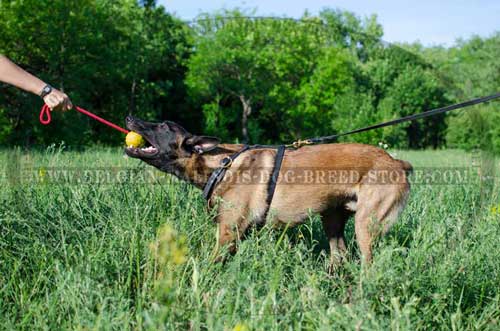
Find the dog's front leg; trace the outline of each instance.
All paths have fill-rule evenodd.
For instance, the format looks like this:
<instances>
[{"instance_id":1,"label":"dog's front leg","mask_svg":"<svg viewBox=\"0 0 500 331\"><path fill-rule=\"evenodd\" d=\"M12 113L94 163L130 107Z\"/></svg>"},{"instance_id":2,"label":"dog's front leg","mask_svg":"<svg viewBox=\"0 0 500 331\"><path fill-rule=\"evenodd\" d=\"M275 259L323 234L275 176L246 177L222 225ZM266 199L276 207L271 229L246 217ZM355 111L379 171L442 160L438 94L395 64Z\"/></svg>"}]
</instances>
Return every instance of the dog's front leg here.
<instances>
[{"instance_id":1,"label":"dog's front leg","mask_svg":"<svg viewBox=\"0 0 500 331\"><path fill-rule=\"evenodd\" d=\"M221 251L224 246L231 255L235 254L237 250L237 243L248 228L249 224L239 208L235 209L222 209L222 207L217 218L217 241L215 251L215 262L223 262L225 258Z\"/></svg>"}]
</instances>

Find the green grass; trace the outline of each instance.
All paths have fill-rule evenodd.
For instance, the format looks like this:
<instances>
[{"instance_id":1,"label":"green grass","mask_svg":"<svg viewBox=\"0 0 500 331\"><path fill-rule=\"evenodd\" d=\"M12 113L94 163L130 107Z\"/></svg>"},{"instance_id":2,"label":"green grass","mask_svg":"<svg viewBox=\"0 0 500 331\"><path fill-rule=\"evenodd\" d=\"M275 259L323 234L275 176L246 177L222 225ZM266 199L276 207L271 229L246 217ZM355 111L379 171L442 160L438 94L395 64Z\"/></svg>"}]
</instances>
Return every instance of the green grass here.
<instances>
[{"instance_id":1,"label":"green grass","mask_svg":"<svg viewBox=\"0 0 500 331\"><path fill-rule=\"evenodd\" d=\"M491 206L499 204L498 184L492 185L492 179L480 183L473 168L470 183L458 185L413 185L408 207L390 233L377 243L373 265L365 269L360 264L352 223L347 228L350 259L336 274L327 273L328 250L319 219L313 216L308 224L286 231L265 229L253 233L241 243L239 252L224 264L211 264L211 255L215 240L215 227L199 191L182 182L161 179L156 183L145 184L135 179L132 184L52 183L45 172L54 167L84 168L127 167L136 176L149 169L136 160L123 158L119 149L67 152L52 148L44 152L0 151L0 329L41 330L75 329L80 330L157 330L290 330L294 329L317 330L428 330L432 329L455 330L469 329L496 330L500 329L500 215L491 211ZM188 250L186 263L164 265L149 249L162 224L170 224L177 232L177 238L185 236ZM411 152L399 151L396 157L408 159L416 166L470 167L475 156L458 151L433 151ZM32 181L18 175L21 169L34 167Z\"/></svg>"}]
</instances>

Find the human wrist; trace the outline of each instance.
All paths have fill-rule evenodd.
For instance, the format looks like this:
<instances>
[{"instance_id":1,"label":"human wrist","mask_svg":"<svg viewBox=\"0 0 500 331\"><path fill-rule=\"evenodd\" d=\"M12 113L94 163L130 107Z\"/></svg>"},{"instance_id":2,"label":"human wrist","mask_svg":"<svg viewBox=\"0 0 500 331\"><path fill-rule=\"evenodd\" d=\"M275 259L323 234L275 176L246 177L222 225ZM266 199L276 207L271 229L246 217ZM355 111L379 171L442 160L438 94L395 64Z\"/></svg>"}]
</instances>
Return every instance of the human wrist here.
<instances>
[{"instance_id":1,"label":"human wrist","mask_svg":"<svg viewBox=\"0 0 500 331\"><path fill-rule=\"evenodd\" d=\"M39 95L46 83L37 77L19 67L12 62L13 69L8 72L10 80L6 82L10 84L36 95Z\"/></svg>"},{"instance_id":2,"label":"human wrist","mask_svg":"<svg viewBox=\"0 0 500 331\"><path fill-rule=\"evenodd\" d=\"M38 95L43 99L44 98L48 95L53 91L53 87L51 85L47 84L45 84L39 91Z\"/></svg>"}]
</instances>

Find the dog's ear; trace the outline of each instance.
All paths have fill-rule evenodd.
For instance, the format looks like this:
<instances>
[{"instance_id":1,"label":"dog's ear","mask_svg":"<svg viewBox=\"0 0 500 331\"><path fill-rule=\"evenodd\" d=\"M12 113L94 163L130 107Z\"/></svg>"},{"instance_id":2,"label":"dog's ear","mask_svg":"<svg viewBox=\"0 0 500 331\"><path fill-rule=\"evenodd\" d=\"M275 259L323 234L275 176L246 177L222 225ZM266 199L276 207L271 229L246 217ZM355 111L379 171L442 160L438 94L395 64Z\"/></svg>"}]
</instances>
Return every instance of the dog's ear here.
<instances>
[{"instance_id":1,"label":"dog's ear","mask_svg":"<svg viewBox=\"0 0 500 331\"><path fill-rule=\"evenodd\" d=\"M195 152L199 154L205 153L210 151L214 149L220 144L220 140L218 138L206 136L192 136L185 141L185 146Z\"/></svg>"}]
</instances>

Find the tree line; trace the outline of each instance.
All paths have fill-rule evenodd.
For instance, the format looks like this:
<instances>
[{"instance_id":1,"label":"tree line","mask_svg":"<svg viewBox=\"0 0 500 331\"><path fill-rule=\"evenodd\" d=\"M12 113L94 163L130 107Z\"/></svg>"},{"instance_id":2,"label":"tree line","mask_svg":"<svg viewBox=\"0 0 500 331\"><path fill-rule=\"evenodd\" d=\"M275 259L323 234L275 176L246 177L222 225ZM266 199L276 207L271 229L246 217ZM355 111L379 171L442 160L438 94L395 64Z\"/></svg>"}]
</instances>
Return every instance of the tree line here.
<instances>
[{"instance_id":1,"label":"tree line","mask_svg":"<svg viewBox=\"0 0 500 331\"><path fill-rule=\"evenodd\" d=\"M454 47L424 47L418 43L394 45L383 42L383 29L375 16L361 18L350 12L333 9L322 10L318 15L305 14L300 19L255 17L252 11L227 10L201 15L194 22L183 22L152 1L118 0L54 0L49 7L37 0L9 1L1 0L0 8L0 52L70 95L74 103L118 124L129 114L153 121L168 119L178 122L189 130L218 136L227 141L255 143L277 143L342 132L498 91L500 86L500 33L458 41ZM492 103L454 114L438 116L356 135L344 140L371 143L383 142L398 148L466 148L491 147L500 152L500 130L497 125L500 113ZM120 143L123 137L76 112L54 114L54 121L48 129L37 122L41 100L8 86L0 85L0 145L31 146L63 141L72 146Z\"/></svg>"}]
</instances>

